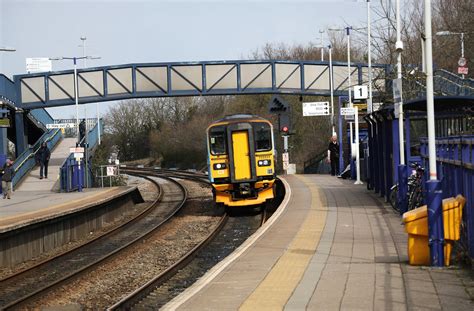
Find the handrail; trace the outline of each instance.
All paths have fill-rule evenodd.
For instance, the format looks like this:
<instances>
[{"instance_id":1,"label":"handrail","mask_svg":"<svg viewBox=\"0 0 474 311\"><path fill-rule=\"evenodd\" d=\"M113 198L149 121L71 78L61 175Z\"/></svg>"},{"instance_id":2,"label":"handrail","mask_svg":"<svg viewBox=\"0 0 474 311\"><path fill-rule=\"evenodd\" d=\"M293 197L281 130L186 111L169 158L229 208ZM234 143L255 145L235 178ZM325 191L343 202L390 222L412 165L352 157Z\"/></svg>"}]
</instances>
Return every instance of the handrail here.
<instances>
[{"instance_id":1,"label":"handrail","mask_svg":"<svg viewBox=\"0 0 474 311\"><path fill-rule=\"evenodd\" d=\"M327 152L327 150L325 150L321 152L317 154L317 155L306 161L304 161L304 166L303 164L304 170L309 167L310 167L316 163L318 163L323 160L326 156Z\"/></svg>"},{"instance_id":2,"label":"handrail","mask_svg":"<svg viewBox=\"0 0 474 311\"><path fill-rule=\"evenodd\" d=\"M54 134L43 140L42 141L42 137L47 135L50 133L48 132L44 133L38 141L34 146L27 149L17 158L19 158L24 154L31 150L28 149L33 149L34 151L30 152L27 157L15 168L15 164L14 166L14 170L17 171L20 167L24 165L28 159L32 157L32 155L36 155L41 146L37 147L35 151L35 145L36 146L38 143L42 144L43 142L47 142L51 141L54 137L60 130L60 129L53 130Z\"/></svg>"}]
</instances>

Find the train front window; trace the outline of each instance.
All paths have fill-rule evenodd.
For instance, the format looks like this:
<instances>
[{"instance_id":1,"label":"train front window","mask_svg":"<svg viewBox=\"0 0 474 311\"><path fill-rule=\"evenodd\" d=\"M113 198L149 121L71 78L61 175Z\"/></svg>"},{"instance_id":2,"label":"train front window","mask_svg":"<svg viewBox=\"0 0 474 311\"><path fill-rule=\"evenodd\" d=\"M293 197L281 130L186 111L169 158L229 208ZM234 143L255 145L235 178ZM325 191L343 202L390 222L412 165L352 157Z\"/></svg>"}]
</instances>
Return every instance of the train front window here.
<instances>
[{"instance_id":1,"label":"train front window","mask_svg":"<svg viewBox=\"0 0 474 311\"><path fill-rule=\"evenodd\" d=\"M272 149L271 142L271 129L268 123L255 123L254 126L254 134L256 146L256 151L267 151Z\"/></svg>"},{"instance_id":2,"label":"train front window","mask_svg":"<svg viewBox=\"0 0 474 311\"><path fill-rule=\"evenodd\" d=\"M221 126L217 126L210 129L209 135L210 139L210 145L211 153L214 155L219 155L226 154L226 142L225 127Z\"/></svg>"}]
</instances>

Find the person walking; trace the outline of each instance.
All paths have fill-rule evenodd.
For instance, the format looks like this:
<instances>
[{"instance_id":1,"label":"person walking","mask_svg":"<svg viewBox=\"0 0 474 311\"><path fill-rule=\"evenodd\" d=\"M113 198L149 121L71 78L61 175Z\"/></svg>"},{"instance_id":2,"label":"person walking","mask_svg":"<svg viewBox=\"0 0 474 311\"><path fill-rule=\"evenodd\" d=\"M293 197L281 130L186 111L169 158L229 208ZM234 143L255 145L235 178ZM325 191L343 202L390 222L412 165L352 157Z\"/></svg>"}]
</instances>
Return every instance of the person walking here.
<instances>
[{"instance_id":1,"label":"person walking","mask_svg":"<svg viewBox=\"0 0 474 311\"><path fill-rule=\"evenodd\" d=\"M14 174L13 163L10 159L7 159L1 171L2 178L1 176L2 185L3 199L10 199L11 197L11 185L12 179Z\"/></svg>"},{"instance_id":2,"label":"person walking","mask_svg":"<svg viewBox=\"0 0 474 311\"><path fill-rule=\"evenodd\" d=\"M329 142L327 154L327 160L331 165L331 175L334 176L338 174L339 170L339 144L337 140L337 135L335 134L331 137L331 141Z\"/></svg>"},{"instance_id":3,"label":"person walking","mask_svg":"<svg viewBox=\"0 0 474 311\"><path fill-rule=\"evenodd\" d=\"M47 146L46 142L42 142L41 146L36 155L37 161L39 162L40 166L40 179L47 178L48 178L48 166L50 158L50 151Z\"/></svg>"}]
</instances>

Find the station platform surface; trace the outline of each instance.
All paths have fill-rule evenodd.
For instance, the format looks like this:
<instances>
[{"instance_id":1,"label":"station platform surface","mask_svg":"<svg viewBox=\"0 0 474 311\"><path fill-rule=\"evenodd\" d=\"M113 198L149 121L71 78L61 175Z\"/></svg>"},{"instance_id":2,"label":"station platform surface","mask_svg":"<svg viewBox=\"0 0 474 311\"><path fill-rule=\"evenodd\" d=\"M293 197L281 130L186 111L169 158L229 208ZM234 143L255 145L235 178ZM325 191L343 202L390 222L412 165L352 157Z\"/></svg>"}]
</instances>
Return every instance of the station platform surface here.
<instances>
[{"instance_id":1,"label":"station platform surface","mask_svg":"<svg viewBox=\"0 0 474 311\"><path fill-rule=\"evenodd\" d=\"M325 175L292 175L284 177L284 181L290 189L282 205L269 221L233 253L212 269L192 286L165 306L165 310L363 310L474 310L474 304L470 297L473 293L474 282L469 271L454 267L444 268L417 267L408 265L407 248L407 236L399 216L363 185L356 185L352 182Z\"/></svg>"},{"instance_id":2,"label":"station platform surface","mask_svg":"<svg viewBox=\"0 0 474 311\"><path fill-rule=\"evenodd\" d=\"M87 208L101 202L113 199L127 192L133 191L136 187L130 187L97 188L91 189L86 189L82 192L60 193L50 191L38 190L19 190L14 192L11 199L0 199L0 233L43 220L50 219L74 212L78 210Z\"/></svg>"}]
</instances>

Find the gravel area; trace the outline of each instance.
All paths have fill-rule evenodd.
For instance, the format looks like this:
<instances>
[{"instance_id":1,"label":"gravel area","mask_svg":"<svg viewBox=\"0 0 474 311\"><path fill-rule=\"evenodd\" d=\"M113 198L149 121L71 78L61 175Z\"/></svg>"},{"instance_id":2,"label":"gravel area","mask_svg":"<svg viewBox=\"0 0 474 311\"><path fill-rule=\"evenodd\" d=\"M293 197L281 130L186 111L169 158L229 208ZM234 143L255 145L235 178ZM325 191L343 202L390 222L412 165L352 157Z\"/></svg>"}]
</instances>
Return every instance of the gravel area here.
<instances>
[{"instance_id":1,"label":"gravel area","mask_svg":"<svg viewBox=\"0 0 474 311\"><path fill-rule=\"evenodd\" d=\"M86 309L103 309L119 300L125 294L134 290L158 274L176 261L208 235L216 226L220 218L214 207L211 191L208 186L199 185L193 182L183 181L189 192L190 200L182 211L143 243L134 246L125 252L101 265L98 269L86 274L82 278L60 288L56 291L45 296L36 303L34 307L41 305L54 306L78 305Z\"/></svg>"},{"instance_id":2,"label":"gravel area","mask_svg":"<svg viewBox=\"0 0 474 311\"><path fill-rule=\"evenodd\" d=\"M128 185L133 186L137 186L145 202L143 203L137 204L126 213L115 221L107 224L107 226L98 231L92 232L87 236L73 242L71 242L48 252L46 252L37 257L12 267L0 267L0 280L8 276L36 265L44 261L78 247L106 233L118 225L127 221L147 208L150 202L154 201L158 195L157 189L155 185L149 181L142 178L134 177L129 179Z\"/></svg>"}]
</instances>

